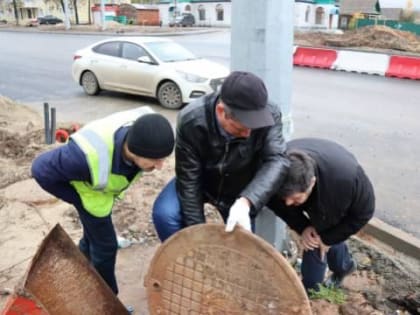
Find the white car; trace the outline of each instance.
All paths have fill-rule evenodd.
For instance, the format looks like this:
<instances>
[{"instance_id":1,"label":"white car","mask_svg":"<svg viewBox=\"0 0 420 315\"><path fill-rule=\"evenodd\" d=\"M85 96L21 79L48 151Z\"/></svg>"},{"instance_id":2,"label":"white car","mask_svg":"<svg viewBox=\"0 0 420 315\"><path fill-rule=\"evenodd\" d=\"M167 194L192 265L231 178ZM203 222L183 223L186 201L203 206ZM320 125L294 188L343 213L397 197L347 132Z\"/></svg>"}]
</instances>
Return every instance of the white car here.
<instances>
[{"instance_id":1,"label":"white car","mask_svg":"<svg viewBox=\"0 0 420 315\"><path fill-rule=\"evenodd\" d=\"M88 95L96 95L101 90L108 90L153 97L165 108L176 109L189 102L193 99L217 90L229 72L227 67L205 59L197 57L185 48L171 40L155 37L119 37L98 42L76 52L73 59L72 74L75 81L80 84Z\"/></svg>"}]
</instances>

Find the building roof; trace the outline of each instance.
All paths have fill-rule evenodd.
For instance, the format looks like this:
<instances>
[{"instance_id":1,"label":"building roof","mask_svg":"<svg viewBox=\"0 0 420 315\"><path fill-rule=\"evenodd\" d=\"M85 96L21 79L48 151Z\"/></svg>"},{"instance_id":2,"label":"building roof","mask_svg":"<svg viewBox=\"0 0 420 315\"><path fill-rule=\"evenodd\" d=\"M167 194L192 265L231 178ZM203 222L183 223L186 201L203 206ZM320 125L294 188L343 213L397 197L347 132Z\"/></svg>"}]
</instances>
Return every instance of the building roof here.
<instances>
[{"instance_id":1,"label":"building roof","mask_svg":"<svg viewBox=\"0 0 420 315\"><path fill-rule=\"evenodd\" d=\"M340 14L349 15L356 13L376 14L380 13L377 11L380 11L379 4L378 0L341 0L340 3Z\"/></svg>"},{"instance_id":2,"label":"building roof","mask_svg":"<svg viewBox=\"0 0 420 315\"><path fill-rule=\"evenodd\" d=\"M394 20L399 20L400 18L401 13L402 9L400 8L381 8L381 14L385 19Z\"/></svg>"}]
</instances>

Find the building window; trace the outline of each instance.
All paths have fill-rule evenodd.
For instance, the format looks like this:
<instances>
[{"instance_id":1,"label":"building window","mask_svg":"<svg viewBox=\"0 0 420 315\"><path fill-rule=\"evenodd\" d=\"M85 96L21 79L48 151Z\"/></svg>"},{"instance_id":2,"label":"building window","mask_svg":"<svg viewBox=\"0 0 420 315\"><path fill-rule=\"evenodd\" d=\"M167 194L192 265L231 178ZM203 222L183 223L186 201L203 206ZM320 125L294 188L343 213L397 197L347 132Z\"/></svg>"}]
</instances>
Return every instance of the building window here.
<instances>
[{"instance_id":1,"label":"building window","mask_svg":"<svg viewBox=\"0 0 420 315\"><path fill-rule=\"evenodd\" d=\"M322 24L320 25L324 24L325 12L324 8L320 7L319 6L316 10L316 13L315 24Z\"/></svg>"},{"instance_id":2,"label":"building window","mask_svg":"<svg viewBox=\"0 0 420 315\"><path fill-rule=\"evenodd\" d=\"M340 19L340 28L342 28L346 29L348 26L348 17L344 16L343 15Z\"/></svg>"},{"instance_id":3,"label":"building window","mask_svg":"<svg viewBox=\"0 0 420 315\"><path fill-rule=\"evenodd\" d=\"M205 7L202 5L201 4L198 8L199 18L200 21L204 21L206 19L206 15L205 12L206 14Z\"/></svg>"},{"instance_id":4,"label":"building window","mask_svg":"<svg viewBox=\"0 0 420 315\"><path fill-rule=\"evenodd\" d=\"M305 16L305 22L309 22L310 8L309 4L306 9Z\"/></svg>"},{"instance_id":5,"label":"building window","mask_svg":"<svg viewBox=\"0 0 420 315\"><path fill-rule=\"evenodd\" d=\"M223 21L224 19L224 10L222 5L221 4L217 4L219 5L216 5L216 11L217 21Z\"/></svg>"},{"instance_id":6,"label":"building window","mask_svg":"<svg viewBox=\"0 0 420 315\"><path fill-rule=\"evenodd\" d=\"M172 17L179 16L180 14L180 10L178 6L177 7L173 6L170 6L168 12L169 10L169 16Z\"/></svg>"}]
</instances>

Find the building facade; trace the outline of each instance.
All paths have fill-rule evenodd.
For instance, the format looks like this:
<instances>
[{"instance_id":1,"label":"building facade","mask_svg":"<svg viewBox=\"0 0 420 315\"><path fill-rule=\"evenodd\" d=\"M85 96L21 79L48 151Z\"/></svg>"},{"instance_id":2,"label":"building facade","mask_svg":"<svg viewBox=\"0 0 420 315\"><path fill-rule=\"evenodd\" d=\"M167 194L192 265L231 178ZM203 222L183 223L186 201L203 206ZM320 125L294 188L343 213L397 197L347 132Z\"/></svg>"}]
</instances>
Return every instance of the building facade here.
<instances>
[{"instance_id":1,"label":"building facade","mask_svg":"<svg viewBox=\"0 0 420 315\"><path fill-rule=\"evenodd\" d=\"M194 15L196 22L196 26L210 26L227 27L231 25L231 0L221 0L217 1L211 0L161 0L158 4L160 11L160 17L163 25L168 25L171 20L176 16L189 13ZM331 29L337 28L338 24L339 9L336 0L295 0L295 17L294 22L296 28L308 28Z\"/></svg>"},{"instance_id":2,"label":"building facade","mask_svg":"<svg viewBox=\"0 0 420 315\"><path fill-rule=\"evenodd\" d=\"M163 0L158 3L160 14L160 18L163 25L166 25L177 16L190 13L194 15L196 23L196 26L205 26L209 27L213 26L222 27L228 27L231 23L231 0L213 1L178 0Z\"/></svg>"},{"instance_id":3,"label":"building facade","mask_svg":"<svg viewBox=\"0 0 420 315\"><path fill-rule=\"evenodd\" d=\"M31 20L41 16L52 15L64 20L64 11L60 0L21 0L17 2L18 16L20 25L26 25ZM74 8L76 3L78 10L79 23L89 23L90 8L93 4L93 1L85 0L68 0L70 21L75 24L76 20L76 16ZM15 18L12 0L7 0L3 1L0 1L0 20L5 20L11 23L15 23Z\"/></svg>"},{"instance_id":4,"label":"building facade","mask_svg":"<svg viewBox=\"0 0 420 315\"><path fill-rule=\"evenodd\" d=\"M159 18L163 25L167 25L177 16L184 14L191 14L195 16L196 26L215 27L230 27L231 23L231 0L160 0L157 5L159 9ZM338 18L339 10L335 0L295 0L294 23L296 28L334 29L338 27ZM65 18L60 0L18 0L18 10L20 22L24 25L26 21L37 17L51 14L63 19ZM79 23L86 23L98 20L95 15L99 14L95 8L98 4L98 0L68 0L71 22L75 23L75 14L74 5L77 4L78 11ZM14 21L14 13L12 0L0 0L0 20ZM130 3L130 0L105 0L106 6L118 6L123 3Z\"/></svg>"},{"instance_id":5,"label":"building facade","mask_svg":"<svg viewBox=\"0 0 420 315\"><path fill-rule=\"evenodd\" d=\"M339 8L335 0L295 0L295 12L294 24L295 28L302 29L335 29L338 27L339 15Z\"/></svg>"}]
</instances>

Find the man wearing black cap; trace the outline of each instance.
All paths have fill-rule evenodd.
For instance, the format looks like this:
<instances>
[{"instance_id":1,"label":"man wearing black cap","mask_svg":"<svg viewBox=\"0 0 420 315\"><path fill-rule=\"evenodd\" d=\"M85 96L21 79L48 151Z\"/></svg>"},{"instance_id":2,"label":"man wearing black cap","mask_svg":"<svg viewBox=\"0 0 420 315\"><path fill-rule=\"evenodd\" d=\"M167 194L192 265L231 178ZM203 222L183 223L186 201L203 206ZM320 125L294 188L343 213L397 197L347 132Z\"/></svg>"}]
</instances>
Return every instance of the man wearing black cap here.
<instances>
[{"instance_id":1,"label":"man wearing black cap","mask_svg":"<svg viewBox=\"0 0 420 315\"><path fill-rule=\"evenodd\" d=\"M285 145L282 135L281 114L277 107L267 103L267 91L262 80L250 72L234 71L226 78L220 91L203 97L192 102L181 111L178 116L176 146L176 177L168 183L155 202L153 212L153 220L160 239L164 240L177 231L188 226L205 222L204 203L210 203L218 209L226 223L226 231L231 232L237 224L251 231L251 220L263 206L281 183L288 165L285 155Z\"/></svg>"},{"instance_id":2,"label":"man wearing black cap","mask_svg":"<svg viewBox=\"0 0 420 315\"><path fill-rule=\"evenodd\" d=\"M68 143L64 145L42 154L35 159L32 166L32 175L42 188L57 197L75 206L78 212L83 228L83 236L79 243L79 248L86 256L115 294L119 294L115 275L115 264L118 245L116 235L111 217L111 213L115 198L122 197L124 192L142 173L162 168L163 160L173 152L174 142L174 136L172 128L168 120L161 115L154 113L148 106L129 111L117 113L99 120L91 122L72 135Z\"/></svg>"}]
</instances>

